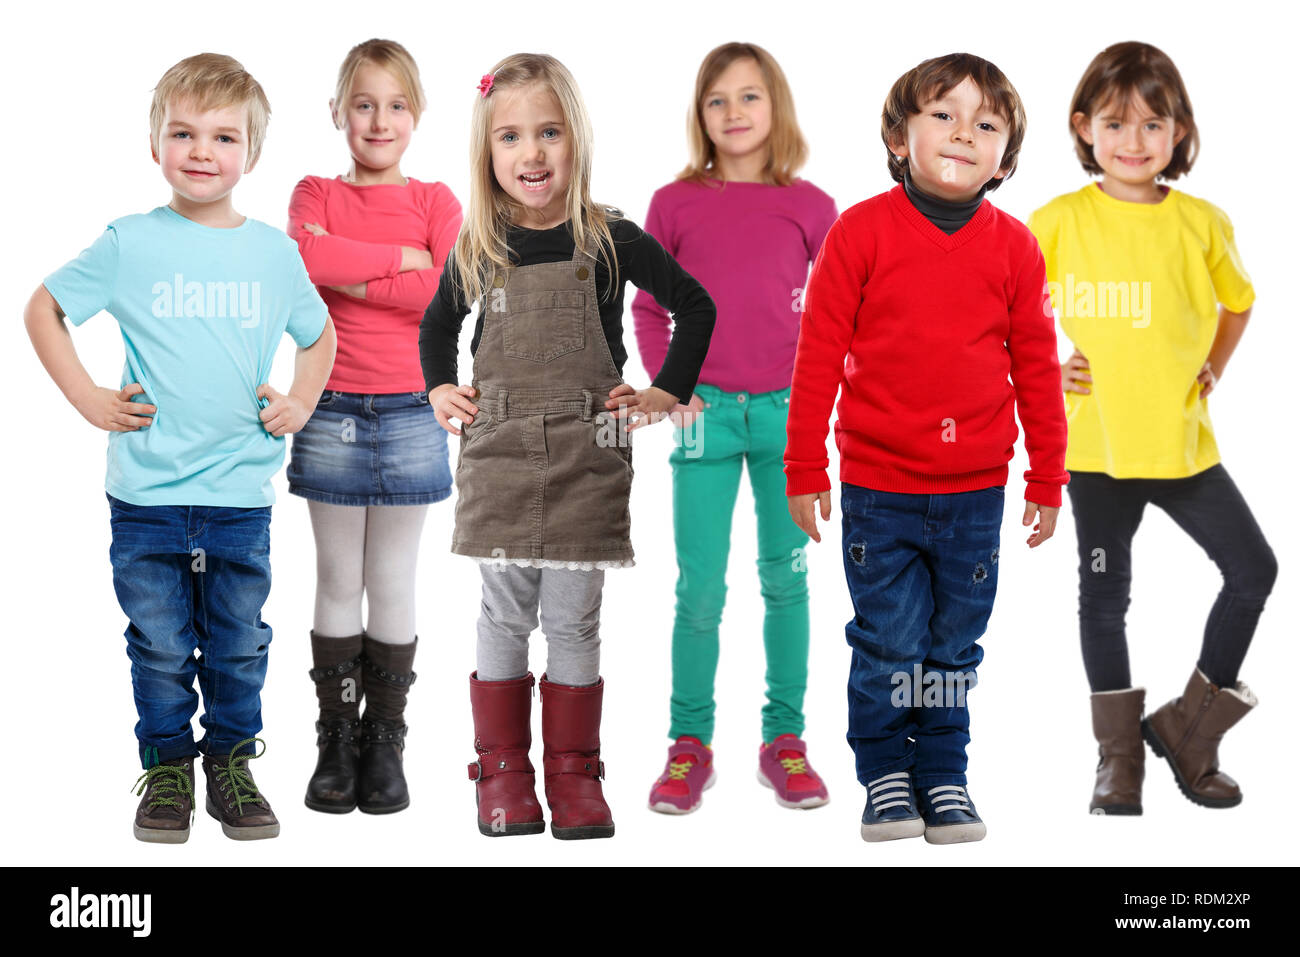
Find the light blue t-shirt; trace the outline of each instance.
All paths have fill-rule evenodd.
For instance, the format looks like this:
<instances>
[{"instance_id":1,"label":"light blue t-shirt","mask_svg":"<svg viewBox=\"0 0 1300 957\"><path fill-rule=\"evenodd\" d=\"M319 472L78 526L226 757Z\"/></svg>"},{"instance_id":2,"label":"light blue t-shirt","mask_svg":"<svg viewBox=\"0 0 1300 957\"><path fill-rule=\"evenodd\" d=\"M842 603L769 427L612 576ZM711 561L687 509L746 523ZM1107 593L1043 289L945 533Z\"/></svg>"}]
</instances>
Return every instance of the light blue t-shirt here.
<instances>
[{"instance_id":1,"label":"light blue t-shirt","mask_svg":"<svg viewBox=\"0 0 1300 957\"><path fill-rule=\"evenodd\" d=\"M302 263L296 244L281 230L249 218L236 229L201 226L166 206L113 221L93 245L44 280L44 285L75 326L104 309L118 321L126 350L122 386L138 381L145 391L132 400L157 406L152 424L136 431L109 433L106 488L111 495L136 505L197 505L262 508L275 502L271 479L283 462L284 440L271 435L258 417L263 404L255 392L270 376L274 354L286 330L300 347L310 346L322 333L328 314Z\"/></svg>"}]
</instances>

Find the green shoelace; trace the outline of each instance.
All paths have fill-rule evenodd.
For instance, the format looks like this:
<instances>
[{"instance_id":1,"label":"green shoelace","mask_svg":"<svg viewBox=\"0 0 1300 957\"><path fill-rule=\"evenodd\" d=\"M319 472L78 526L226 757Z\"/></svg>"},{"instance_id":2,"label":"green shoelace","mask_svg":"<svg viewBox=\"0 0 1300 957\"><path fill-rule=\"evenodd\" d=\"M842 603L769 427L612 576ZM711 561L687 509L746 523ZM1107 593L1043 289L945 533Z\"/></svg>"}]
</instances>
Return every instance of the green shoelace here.
<instances>
[{"instance_id":1,"label":"green shoelace","mask_svg":"<svg viewBox=\"0 0 1300 957\"><path fill-rule=\"evenodd\" d=\"M242 816L243 804L263 804L258 790L247 767L248 760L262 756L266 749L266 744L262 739L254 737L241 741L232 748L226 764L214 764L215 775L218 782L228 787L235 804L236 813ZM248 743L262 744L262 751L251 754L238 754L241 748Z\"/></svg>"},{"instance_id":2,"label":"green shoelace","mask_svg":"<svg viewBox=\"0 0 1300 957\"><path fill-rule=\"evenodd\" d=\"M147 806L151 808L166 806L181 808L185 807L180 797L187 796L191 803L191 818L194 814L193 802L194 796L192 780L183 767L166 764L159 764L146 770L138 779L134 787L136 796L142 795L147 788L152 788L153 796Z\"/></svg>"}]
</instances>

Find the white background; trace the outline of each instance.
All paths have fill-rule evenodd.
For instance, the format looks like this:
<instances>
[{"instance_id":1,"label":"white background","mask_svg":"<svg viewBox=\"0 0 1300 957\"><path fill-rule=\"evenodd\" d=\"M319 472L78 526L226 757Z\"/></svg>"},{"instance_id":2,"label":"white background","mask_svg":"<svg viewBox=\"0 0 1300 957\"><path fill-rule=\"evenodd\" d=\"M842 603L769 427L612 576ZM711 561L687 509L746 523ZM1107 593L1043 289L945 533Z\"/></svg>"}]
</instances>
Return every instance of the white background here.
<instances>
[{"instance_id":1,"label":"white background","mask_svg":"<svg viewBox=\"0 0 1300 957\"><path fill-rule=\"evenodd\" d=\"M1296 731L1291 723L1295 645L1295 432L1285 379L1298 341L1286 285L1295 274L1293 36L1260 4L915 4L870 8L810 1L794 4L717 2L618 5L458 4L307 5L43 4L14 8L5 32L5 355L13 384L3 475L6 510L4 711L9 769L3 812L40 825L8 831L8 863L153 865L315 863L779 864L1213 864L1292 861L1295 829L1277 826L1294 802ZM111 219L166 203L171 195L147 151L149 93L167 66L205 49L236 55L264 86L274 110L262 162L235 190L238 211L283 227L292 186L305 174L340 174L350 159L326 112L338 66L349 46L375 35L402 41L419 61L430 104L402 166L407 175L445 182L467 199L467 124L478 78L511 51L551 52L569 66L581 86L596 132L594 195L642 222L650 196L686 163L684 120L700 58L722 41L748 40L767 47L787 71L812 157L803 173L845 208L891 186L878 133L880 108L891 81L924 58L963 49L996 61L1023 95L1030 120L1019 172L991 198L1016 218L1085 183L1065 128L1069 95L1090 58L1113 41L1147 39L1174 57L1190 90L1204 145L1193 174L1176 185L1227 210L1259 295L1254 318L1211 404L1222 455L1279 557L1282 573L1241 674L1262 702L1224 742L1222 765L1244 785L1245 803L1234 811L1196 808L1178 793L1166 764L1149 760L1143 818L1102 819L1087 815L1096 755L1078 643L1074 531L1067 500L1056 538L1030 553L1019 520L1024 452L1012 463L998 597L973 706L970 788L989 829L983 844L943 849L916 840L869 847L857 837L863 798L845 740L848 600L839 550L838 502L822 543L810 547L813 636L807 704L809 757L828 782L832 803L810 813L780 809L754 778L764 671L752 504L745 480L736 509L717 696L716 785L691 817L664 817L646 809L647 792L665 761L674 580L667 424L637 432L633 521L637 568L607 573L603 621L606 788L619 831L613 840L561 844L548 835L492 841L478 835L465 765L473 756L467 677L472 668L480 576L471 561L449 554L454 498L431 507L419 567L419 680L410 697L407 766L413 806L392 817L317 815L301 803L315 756L308 638L314 590L314 551L304 502L280 490L273 523L274 588L263 614L275 633L263 703L268 754L253 767L283 824L278 840L236 845L200 810L188 845L150 847L131 838L137 756L123 617L112 590L103 477L105 440L67 404L40 367L20 325L24 302L43 277L91 243ZM1159 511L1150 508L1135 545L1135 590L1129 621L1133 672L1154 707L1183 689L1220 579L1210 560ZM77 349L98 384L117 386L123 351L115 323L104 314L74 332ZM645 385L627 312L628 381ZM294 351L286 339L272 383L287 390ZM543 670L544 640L534 636L533 671ZM469 370L468 328L462 338L462 368Z\"/></svg>"}]
</instances>

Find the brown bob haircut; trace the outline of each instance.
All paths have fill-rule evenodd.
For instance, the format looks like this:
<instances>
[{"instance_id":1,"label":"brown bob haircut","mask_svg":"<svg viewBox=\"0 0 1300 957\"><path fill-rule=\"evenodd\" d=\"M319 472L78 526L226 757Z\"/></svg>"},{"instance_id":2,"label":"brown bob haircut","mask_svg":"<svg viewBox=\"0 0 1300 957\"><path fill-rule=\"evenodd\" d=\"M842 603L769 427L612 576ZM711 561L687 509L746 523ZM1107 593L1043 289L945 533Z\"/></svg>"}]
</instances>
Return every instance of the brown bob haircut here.
<instances>
[{"instance_id":1,"label":"brown bob haircut","mask_svg":"<svg viewBox=\"0 0 1300 957\"><path fill-rule=\"evenodd\" d=\"M793 97L785 74L773 56L760 46L751 43L731 42L717 47L706 55L697 73L693 104L688 112L687 131L690 161L676 179L703 182L713 174L717 156L715 147L707 134L703 116L704 98L718 78L733 62L749 58L756 62L771 103L771 129L768 140L768 155L763 171L764 179L771 185L787 186L796 179L796 172L806 163L808 148L797 122Z\"/></svg>"},{"instance_id":2,"label":"brown bob haircut","mask_svg":"<svg viewBox=\"0 0 1300 957\"><path fill-rule=\"evenodd\" d=\"M1114 108L1122 111L1139 98L1156 116L1169 117L1186 132L1174 149L1171 161L1157 177L1172 180L1190 171L1199 149L1199 138L1190 101L1180 74L1172 60L1163 51L1145 42L1129 41L1112 45L1096 56L1088 66L1071 99L1070 112L1070 127L1077 155L1084 170L1091 174L1102 174L1103 170L1096 162L1092 146L1085 142L1075 127L1074 116L1080 113L1088 119L1103 109Z\"/></svg>"},{"instance_id":3,"label":"brown bob haircut","mask_svg":"<svg viewBox=\"0 0 1300 957\"><path fill-rule=\"evenodd\" d=\"M881 134L887 151L889 172L896 182L903 182L908 160L895 155L891 146L905 140L907 118L920 114L923 104L942 97L969 77L983 95L985 105L1001 116L1008 125L1008 141L1000 168L1004 175L1001 179L991 179L985 186L991 192L1014 173L1026 130L1026 116L1022 100L1000 69L990 62L972 54L956 53L924 61L900 77L890 89L882 111Z\"/></svg>"}]
</instances>

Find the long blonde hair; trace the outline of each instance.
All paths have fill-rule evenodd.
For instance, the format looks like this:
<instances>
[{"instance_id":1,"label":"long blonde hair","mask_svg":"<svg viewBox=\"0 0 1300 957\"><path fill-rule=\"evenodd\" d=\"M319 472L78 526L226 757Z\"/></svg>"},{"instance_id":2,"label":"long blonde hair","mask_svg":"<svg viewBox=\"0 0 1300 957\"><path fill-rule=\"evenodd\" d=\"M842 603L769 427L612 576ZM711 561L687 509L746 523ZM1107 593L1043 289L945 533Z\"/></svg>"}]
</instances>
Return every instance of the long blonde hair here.
<instances>
[{"instance_id":1,"label":"long blonde hair","mask_svg":"<svg viewBox=\"0 0 1300 957\"><path fill-rule=\"evenodd\" d=\"M470 158L470 193L467 213L453 250L454 278L465 303L472 305L485 294L494 269L510 267L507 230L523 208L498 184L493 171L491 141L493 101L504 91L539 83L553 93L559 103L570 139L572 168L565 198L569 224L577 247L603 260L610 274L610 291L616 288L617 265L608 223L622 215L616 210L593 202L590 195L593 137L590 121L574 78L559 61L545 54L516 54L505 57L491 70L492 86L486 97L477 93L471 117Z\"/></svg>"},{"instance_id":2,"label":"long blonde hair","mask_svg":"<svg viewBox=\"0 0 1300 957\"><path fill-rule=\"evenodd\" d=\"M771 101L771 129L768 139L768 156L763 171L764 180L772 185L789 186L807 159L808 147L798 125L792 93L783 71L771 54L757 44L732 42L715 48L707 54L698 71L693 102L687 117L690 161L676 179L703 182L715 172L717 149L708 135L703 116L704 98L718 78L733 62L749 58L756 62Z\"/></svg>"}]
</instances>

